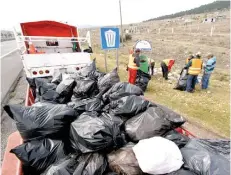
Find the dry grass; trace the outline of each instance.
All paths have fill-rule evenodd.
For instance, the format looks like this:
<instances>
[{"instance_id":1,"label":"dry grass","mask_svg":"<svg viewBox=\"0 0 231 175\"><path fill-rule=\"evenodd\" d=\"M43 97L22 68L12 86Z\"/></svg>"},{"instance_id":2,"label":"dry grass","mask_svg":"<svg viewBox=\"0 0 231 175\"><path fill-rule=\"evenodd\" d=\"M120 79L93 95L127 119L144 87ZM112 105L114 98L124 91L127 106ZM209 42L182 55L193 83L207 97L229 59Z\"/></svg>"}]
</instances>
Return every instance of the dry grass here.
<instances>
[{"instance_id":1,"label":"dry grass","mask_svg":"<svg viewBox=\"0 0 231 175\"><path fill-rule=\"evenodd\" d=\"M229 96L230 92L229 87L229 75L224 72L218 70L212 75L211 79L210 90L211 94L206 91L201 91L199 87L197 87L197 91L193 94L175 90L173 88L177 82L170 83L162 79L161 75L157 75L153 77L148 86L145 96L149 99L157 102L167 106L175 111L180 113L186 117L189 121L200 124L201 126L206 128L222 136L226 137L230 137L230 116L229 105L230 107ZM119 59L119 74L122 81L127 81L128 77L127 76L126 66L128 55L122 54L121 52ZM108 62L108 71L111 71L116 66L115 53L111 51L108 55L107 64ZM104 62L104 54L93 54L93 57L97 57L96 62L97 66L101 71L105 71Z\"/></svg>"},{"instance_id":2,"label":"dry grass","mask_svg":"<svg viewBox=\"0 0 231 175\"><path fill-rule=\"evenodd\" d=\"M171 84L163 80L159 75L155 75L150 82L146 93L145 94L149 99L163 104L182 114L189 120L195 122L212 131L226 137L230 137L230 109L229 111L230 102L229 95L230 97L229 81L230 77L229 73L230 65L230 36L229 19L225 19L214 24L216 28L213 36L211 38L210 34L211 24L203 24L195 23L192 25L191 32L189 32L189 25L185 30L183 24L179 23L166 24L166 21L155 21L148 23L140 23L138 27L147 26L150 30L150 34L146 31L142 31L139 33L132 33L132 41L126 42L124 47L119 49L119 74L122 82L128 80L127 76L126 65L128 61L128 49L139 39L146 39L152 42L153 52L148 55L156 61L156 67L160 66L159 62L163 59L172 57L176 60L176 64L174 66L172 71L179 72L184 64L186 56L190 53L202 52L203 56L209 52L212 52L217 58L217 63L215 71L212 76L209 91L212 93L207 93L207 91L201 91L199 87L195 94L190 94L185 92L174 90L175 82ZM93 57L97 57L97 65L100 70L105 71L104 66L104 51L101 50L100 45L100 38L99 29L92 29L92 37L93 51L98 54L93 54ZM111 50L108 54L108 70L112 70L116 65L115 52ZM158 34L158 29L162 27L161 34ZM171 33L172 28L174 28L174 34ZM84 36L86 31L82 31ZM198 24L200 28L198 31Z\"/></svg>"}]
</instances>

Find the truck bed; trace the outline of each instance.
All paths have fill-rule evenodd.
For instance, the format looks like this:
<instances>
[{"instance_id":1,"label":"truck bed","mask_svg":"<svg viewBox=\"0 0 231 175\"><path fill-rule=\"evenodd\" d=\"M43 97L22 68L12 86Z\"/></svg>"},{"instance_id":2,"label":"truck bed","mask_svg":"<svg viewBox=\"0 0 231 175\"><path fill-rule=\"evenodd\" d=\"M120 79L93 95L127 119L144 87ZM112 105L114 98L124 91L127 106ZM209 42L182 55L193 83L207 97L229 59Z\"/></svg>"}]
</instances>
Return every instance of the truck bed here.
<instances>
[{"instance_id":1,"label":"truck bed","mask_svg":"<svg viewBox=\"0 0 231 175\"><path fill-rule=\"evenodd\" d=\"M22 165L20 161L14 154L10 153L10 150L23 143L23 141L19 133L20 132L13 132L8 138L7 145L4 156L2 164L1 174L4 175L23 175L22 169ZM32 91L28 84L27 89L27 91L25 99L25 106L30 106L34 104L34 97ZM181 127L174 129L178 132L191 138L196 136L191 133L182 127Z\"/></svg>"}]
</instances>

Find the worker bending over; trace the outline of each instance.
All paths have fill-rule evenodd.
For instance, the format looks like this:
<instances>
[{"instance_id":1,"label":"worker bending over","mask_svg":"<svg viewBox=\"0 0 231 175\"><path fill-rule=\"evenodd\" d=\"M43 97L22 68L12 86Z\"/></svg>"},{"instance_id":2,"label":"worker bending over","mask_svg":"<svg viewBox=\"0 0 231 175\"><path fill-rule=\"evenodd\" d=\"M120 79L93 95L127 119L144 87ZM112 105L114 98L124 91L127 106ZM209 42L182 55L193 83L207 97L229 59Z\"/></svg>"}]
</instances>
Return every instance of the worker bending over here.
<instances>
[{"instance_id":1,"label":"worker bending over","mask_svg":"<svg viewBox=\"0 0 231 175\"><path fill-rule=\"evenodd\" d=\"M204 67L204 71L202 79L202 89L207 89L209 84L209 80L212 73L215 67L216 63L216 58L213 54L209 53L207 56L208 60L205 66Z\"/></svg>"},{"instance_id":2,"label":"worker bending over","mask_svg":"<svg viewBox=\"0 0 231 175\"><path fill-rule=\"evenodd\" d=\"M168 80L168 74L171 70L172 66L174 65L175 61L174 59L166 59L162 61L161 64L161 65L163 76L165 79L166 80Z\"/></svg>"},{"instance_id":3,"label":"worker bending over","mask_svg":"<svg viewBox=\"0 0 231 175\"><path fill-rule=\"evenodd\" d=\"M194 92L196 83L197 82L197 78L200 73L202 69L203 60L202 62L201 58L201 54L199 51L196 55L196 57L191 59L185 67L186 68L188 69L188 75L187 82L186 91L191 93Z\"/></svg>"}]
</instances>

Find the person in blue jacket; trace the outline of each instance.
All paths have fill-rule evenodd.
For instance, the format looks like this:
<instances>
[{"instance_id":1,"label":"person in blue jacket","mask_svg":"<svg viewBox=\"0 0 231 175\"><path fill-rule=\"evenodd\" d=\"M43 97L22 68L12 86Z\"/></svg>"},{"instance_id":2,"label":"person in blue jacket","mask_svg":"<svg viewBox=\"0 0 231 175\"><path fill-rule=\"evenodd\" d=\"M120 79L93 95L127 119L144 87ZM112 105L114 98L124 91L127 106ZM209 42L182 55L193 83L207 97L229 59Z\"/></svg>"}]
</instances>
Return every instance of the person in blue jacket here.
<instances>
[{"instance_id":1,"label":"person in blue jacket","mask_svg":"<svg viewBox=\"0 0 231 175\"><path fill-rule=\"evenodd\" d=\"M213 54L209 53L207 57L208 59L208 60L205 66L204 67L204 73L202 79L202 89L207 89L209 84L210 77L216 65L216 58Z\"/></svg>"}]
</instances>

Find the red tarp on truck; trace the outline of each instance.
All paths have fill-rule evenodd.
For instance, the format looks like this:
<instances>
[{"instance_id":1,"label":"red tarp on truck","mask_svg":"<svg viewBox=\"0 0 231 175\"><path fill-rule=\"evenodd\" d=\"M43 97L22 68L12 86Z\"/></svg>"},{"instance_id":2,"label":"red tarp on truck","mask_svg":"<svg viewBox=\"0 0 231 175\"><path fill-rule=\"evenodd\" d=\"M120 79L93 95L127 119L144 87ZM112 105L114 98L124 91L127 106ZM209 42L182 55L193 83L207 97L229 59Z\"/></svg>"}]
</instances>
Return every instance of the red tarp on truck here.
<instances>
[{"instance_id":1,"label":"red tarp on truck","mask_svg":"<svg viewBox=\"0 0 231 175\"><path fill-rule=\"evenodd\" d=\"M65 37L78 37L77 28L74 26L53 21L38 21L34 22L20 23L22 29L23 35L26 36L41 36Z\"/></svg>"}]
</instances>

